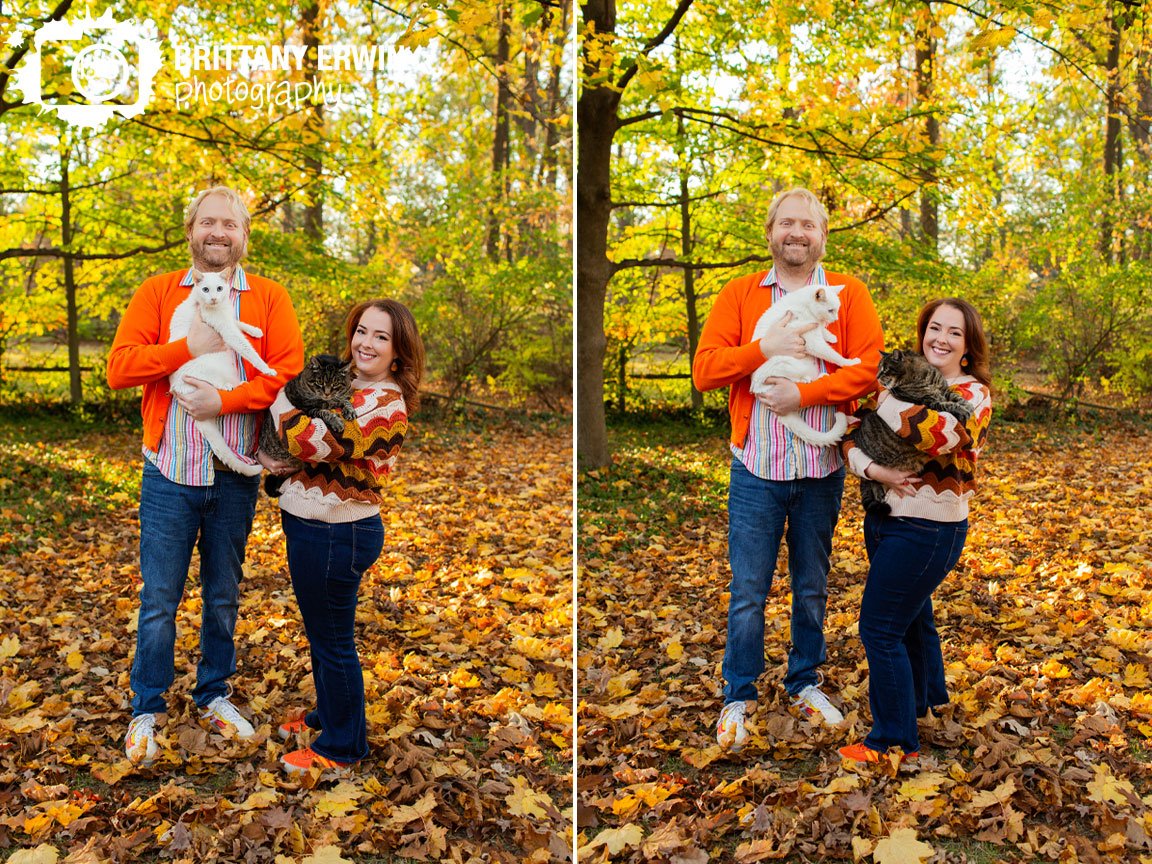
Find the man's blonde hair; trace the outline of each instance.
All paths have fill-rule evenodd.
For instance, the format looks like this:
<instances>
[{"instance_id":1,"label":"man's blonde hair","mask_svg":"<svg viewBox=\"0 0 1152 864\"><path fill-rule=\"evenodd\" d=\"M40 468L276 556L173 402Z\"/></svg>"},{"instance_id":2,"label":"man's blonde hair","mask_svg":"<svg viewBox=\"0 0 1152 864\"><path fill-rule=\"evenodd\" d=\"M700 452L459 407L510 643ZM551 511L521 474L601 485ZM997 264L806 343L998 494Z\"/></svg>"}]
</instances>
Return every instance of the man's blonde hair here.
<instances>
[{"instance_id":1,"label":"man's blonde hair","mask_svg":"<svg viewBox=\"0 0 1152 864\"><path fill-rule=\"evenodd\" d=\"M198 193L191 201L186 211L184 219L184 226L187 237L191 235L191 229L196 217L200 205L206 197L213 195L219 195L227 200L238 219L246 236L250 233L251 218L246 205L243 200L236 191L226 186L215 186Z\"/></svg>"},{"instance_id":2,"label":"man's blonde hair","mask_svg":"<svg viewBox=\"0 0 1152 864\"><path fill-rule=\"evenodd\" d=\"M812 214L819 222L822 232L826 236L828 232L829 217L826 208L813 192L803 187L795 187L777 195L770 205L765 225L766 236L770 238L773 226L780 208L785 201L791 198L798 198L805 202Z\"/></svg>"}]
</instances>

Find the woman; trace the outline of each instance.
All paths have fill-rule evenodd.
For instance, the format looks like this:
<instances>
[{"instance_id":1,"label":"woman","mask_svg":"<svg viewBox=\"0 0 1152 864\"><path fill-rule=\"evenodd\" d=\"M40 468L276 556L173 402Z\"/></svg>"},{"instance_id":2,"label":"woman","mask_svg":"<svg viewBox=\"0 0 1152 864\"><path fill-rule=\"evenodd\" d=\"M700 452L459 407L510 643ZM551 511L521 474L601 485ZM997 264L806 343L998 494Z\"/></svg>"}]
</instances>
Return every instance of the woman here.
<instances>
[{"instance_id":1,"label":"woman","mask_svg":"<svg viewBox=\"0 0 1152 864\"><path fill-rule=\"evenodd\" d=\"M933 618L931 594L956 564L967 534L968 503L975 487L975 465L985 439L991 413L987 342L978 312L966 301L950 298L931 301L919 312L917 349L975 409L966 424L951 415L904 402L881 389L875 410L891 427L929 458L918 474L877 465L855 446L851 432L841 445L850 471L885 484L890 515L865 514L864 531L870 566L861 606L859 630L869 666L869 700L874 725L863 742L839 749L845 760L878 762L891 747L900 748L902 761L919 757L917 718L927 716L928 709L948 702L941 647Z\"/></svg>"},{"instance_id":2,"label":"woman","mask_svg":"<svg viewBox=\"0 0 1152 864\"><path fill-rule=\"evenodd\" d=\"M363 677L354 641L355 612L361 575L376 561L383 547L380 481L390 472L408 428L408 416L418 408L418 388L424 369L424 348L412 313L397 301L382 299L363 302L352 309L347 320L344 359L353 361L355 422L348 422L340 435L294 408L282 392L269 411L289 452L306 463L283 482L279 499L290 574L308 638L317 700L315 710L300 712L280 726L280 735L286 740L307 727L320 732L310 746L286 754L281 761L288 773L305 773L313 767L328 768L353 764L368 755ZM285 466L261 451L261 463L280 473Z\"/></svg>"}]
</instances>

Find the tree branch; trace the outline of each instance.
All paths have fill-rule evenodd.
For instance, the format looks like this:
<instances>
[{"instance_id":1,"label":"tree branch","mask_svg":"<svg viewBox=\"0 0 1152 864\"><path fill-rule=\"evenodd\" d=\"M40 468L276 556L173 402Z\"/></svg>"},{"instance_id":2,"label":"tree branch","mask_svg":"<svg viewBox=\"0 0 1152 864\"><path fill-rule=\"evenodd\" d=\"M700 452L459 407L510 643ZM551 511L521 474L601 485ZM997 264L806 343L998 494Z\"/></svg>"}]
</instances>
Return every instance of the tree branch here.
<instances>
[{"instance_id":1,"label":"tree branch","mask_svg":"<svg viewBox=\"0 0 1152 864\"><path fill-rule=\"evenodd\" d=\"M3 98L15 68L20 62L28 51L30 43L27 37L19 45L15 47L3 66L3 71L0 71L0 115L13 108L20 107L24 102L11 102ZM43 24L49 21L60 21L71 7L73 0L61 0L56 8L50 13L48 18L38 23Z\"/></svg>"},{"instance_id":2,"label":"tree branch","mask_svg":"<svg viewBox=\"0 0 1152 864\"><path fill-rule=\"evenodd\" d=\"M680 0L671 17L662 30L655 36L641 49L640 56L646 56L653 50L664 42L674 31L692 4L693 0ZM638 70L638 60L634 62L625 70L616 84L616 88L622 92Z\"/></svg>"}]
</instances>

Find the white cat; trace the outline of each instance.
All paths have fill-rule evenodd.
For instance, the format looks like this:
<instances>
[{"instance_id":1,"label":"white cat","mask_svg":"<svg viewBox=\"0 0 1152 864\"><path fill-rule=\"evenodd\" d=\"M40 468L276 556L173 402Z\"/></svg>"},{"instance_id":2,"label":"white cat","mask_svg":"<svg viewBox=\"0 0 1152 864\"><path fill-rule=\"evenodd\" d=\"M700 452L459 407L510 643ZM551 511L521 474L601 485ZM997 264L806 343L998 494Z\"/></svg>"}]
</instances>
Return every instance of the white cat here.
<instances>
[{"instance_id":1,"label":"white cat","mask_svg":"<svg viewBox=\"0 0 1152 864\"><path fill-rule=\"evenodd\" d=\"M840 306L838 294L844 286L809 285L789 292L766 311L757 322L753 337L757 342L788 313L793 313L788 329L797 329L814 322L818 325L803 335L808 357L775 356L767 360L752 374L751 393L760 396L766 391L765 380L770 377L781 377L799 383L812 381L821 376L815 357L845 367L861 363L858 358L845 358L829 345L837 340L825 327L837 319ZM823 447L832 446L842 438L847 426L847 415L837 411L832 429L825 431L817 430L808 425L798 413L778 415L781 423L803 440L815 446Z\"/></svg>"},{"instance_id":2,"label":"white cat","mask_svg":"<svg viewBox=\"0 0 1152 864\"><path fill-rule=\"evenodd\" d=\"M187 337L197 307L203 321L217 331L230 350L202 354L191 359L170 375L171 391L176 394L190 393L194 388L184 380L189 377L206 381L221 390L230 390L241 383L233 351L265 375L275 376L275 370L268 366L245 337L244 333L258 338L263 335L260 329L238 320L233 313L228 280L220 273L202 273L192 270L194 282L190 296L177 307L170 322L170 342ZM215 419L194 422L218 459L233 470L247 476L255 476L263 470L260 464L251 465L241 460L227 445Z\"/></svg>"}]
</instances>

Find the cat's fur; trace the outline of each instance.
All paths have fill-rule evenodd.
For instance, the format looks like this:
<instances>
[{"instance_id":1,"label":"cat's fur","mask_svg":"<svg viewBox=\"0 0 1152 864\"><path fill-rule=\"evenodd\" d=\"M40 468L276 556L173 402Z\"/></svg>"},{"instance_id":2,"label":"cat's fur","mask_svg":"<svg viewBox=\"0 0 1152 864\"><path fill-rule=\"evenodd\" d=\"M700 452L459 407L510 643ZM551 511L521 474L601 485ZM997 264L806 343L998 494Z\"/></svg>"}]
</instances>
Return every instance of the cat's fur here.
<instances>
[{"instance_id":1,"label":"cat's fur","mask_svg":"<svg viewBox=\"0 0 1152 864\"><path fill-rule=\"evenodd\" d=\"M283 391L292 406L312 418L322 420L328 428L336 434L341 434L345 426L345 419L354 420L356 415L352 403L353 389L350 372L351 362L343 363L337 356L322 354L310 358L299 375L287 383ZM297 469L304 464L291 455L276 431L276 424L270 413L266 413L260 437L260 449L275 459L291 463ZM284 476L270 474L265 477L264 489L270 497L278 497Z\"/></svg>"},{"instance_id":2,"label":"cat's fur","mask_svg":"<svg viewBox=\"0 0 1152 864\"><path fill-rule=\"evenodd\" d=\"M750 388L754 396L765 392L765 380L770 377L781 377L799 383L812 381L821 376L815 357L843 367L856 365L861 362L858 358L845 358L829 345L837 338L825 328L837 319L840 307L839 294L843 286L810 285L791 291L771 306L759 319L754 330L753 338L758 341L790 311L793 317L788 326L793 330L814 322L818 325L802 336L808 356L801 358L779 356L768 359L753 373ZM847 416L837 411L833 428L825 432L814 429L803 420L799 413L778 415L782 424L803 440L818 447L832 446L840 440L847 428Z\"/></svg>"},{"instance_id":3,"label":"cat's fur","mask_svg":"<svg viewBox=\"0 0 1152 864\"><path fill-rule=\"evenodd\" d=\"M967 400L950 389L942 373L920 354L897 349L891 352L882 352L877 376L880 384L901 401L923 406L933 411L949 413L964 424L971 416L974 408ZM898 434L873 411L864 415L853 440L864 453L880 465L904 471L919 471L927 461L927 456ZM867 512L886 515L892 510L885 500L886 489L881 482L861 478L861 502Z\"/></svg>"},{"instance_id":4,"label":"cat's fur","mask_svg":"<svg viewBox=\"0 0 1152 864\"><path fill-rule=\"evenodd\" d=\"M184 379L196 378L207 382L219 390L231 390L241 383L233 351L265 375L275 376L275 371L264 362L244 334L258 338L263 335L260 329L236 319L230 299L230 284L222 274L213 272L203 273L192 270L194 283L190 295L174 310L169 329L171 342L187 337L197 308L203 321L218 332L230 350L202 354L188 361L170 375L171 391L175 394L187 394L195 389ZM247 476L256 476L264 469L258 464L250 465L241 460L227 445L215 419L194 422L218 459L232 470Z\"/></svg>"}]
</instances>

